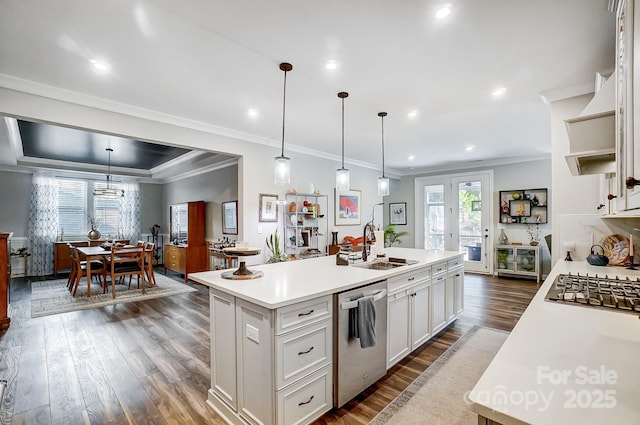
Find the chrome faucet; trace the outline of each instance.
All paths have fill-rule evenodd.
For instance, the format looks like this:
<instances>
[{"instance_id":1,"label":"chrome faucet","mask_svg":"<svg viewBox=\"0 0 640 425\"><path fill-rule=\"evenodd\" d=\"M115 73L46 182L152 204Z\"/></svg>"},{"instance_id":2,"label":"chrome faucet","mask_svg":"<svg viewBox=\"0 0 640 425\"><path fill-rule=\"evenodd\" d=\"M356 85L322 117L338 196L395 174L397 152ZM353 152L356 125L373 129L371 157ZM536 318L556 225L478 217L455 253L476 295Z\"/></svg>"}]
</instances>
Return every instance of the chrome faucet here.
<instances>
[{"instance_id":1,"label":"chrome faucet","mask_svg":"<svg viewBox=\"0 0 640 425\"><path fill-rule=\"evenodd\" d=\"M367 230L369 229L371 239L371 243L376 242L375 235L375 230L373 220L365 224L363 234L363 240L362 261L366 261L369 254L370 245L368 245L367 240Z\"/></svg>"}]
</instances>

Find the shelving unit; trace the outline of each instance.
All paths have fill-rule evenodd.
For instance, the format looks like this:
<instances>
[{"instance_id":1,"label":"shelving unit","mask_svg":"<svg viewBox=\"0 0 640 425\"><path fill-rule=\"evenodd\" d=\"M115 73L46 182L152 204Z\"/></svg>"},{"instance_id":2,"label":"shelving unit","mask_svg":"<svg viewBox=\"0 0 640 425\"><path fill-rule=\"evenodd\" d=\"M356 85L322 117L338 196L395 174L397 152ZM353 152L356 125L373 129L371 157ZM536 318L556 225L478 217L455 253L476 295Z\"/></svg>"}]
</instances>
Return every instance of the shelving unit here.
<instances>
[{"instance_id":1,"label":"shelving unit","mask_svg":"<svg viewBox=\"0 0 640 425\"><path fill-rule=\"evenodd\" d=\"M538 189L528 189L501 191L499 193L499 204L498 206L500 213L499 223L508 224L518 223L529 224L543 224L548 222L548 191L545 187Z\"/></svg>"},{"instance_id":2,"label":"shelving unit","mask_svg":"<svg viewBox=\"0 0 640 425\"><path fill-rule=\"evenodd\" d=\"M286 201L285 210L285 251L289 256L293 255L297 258L310 258L325 255L326 247L328 243L327 228L328 199L327 195L287 193L285 197Z\"/></svg>"},{"instance_id":3,"label":"shelving unit","mask_svg":"<svg viewBox=\"0 0 640 425\"><path fill-rule=\"evenodd\" d=\"M538 283L540 283L541 277L540 252L540 246L520 245L497 245L495 248L495 274L505 274L535 277Z\"/></svg>"}]
</instances>

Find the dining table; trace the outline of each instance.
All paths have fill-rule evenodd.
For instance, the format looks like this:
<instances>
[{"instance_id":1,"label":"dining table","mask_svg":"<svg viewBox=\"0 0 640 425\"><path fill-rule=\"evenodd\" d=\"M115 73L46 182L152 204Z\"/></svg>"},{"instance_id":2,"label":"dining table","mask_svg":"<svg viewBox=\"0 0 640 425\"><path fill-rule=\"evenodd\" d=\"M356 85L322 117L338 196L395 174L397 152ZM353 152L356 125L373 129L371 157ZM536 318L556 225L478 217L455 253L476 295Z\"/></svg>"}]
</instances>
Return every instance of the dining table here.
<instances>
[{"instance_id":1,"label":"dining table","mask_svg":"<svg viewBox=\"0 0 640 425\"><path fill-rule=\"evenodd\" d=\"M107 250L100 246L92 246L88 247L77 247L77 251L86 258L87 290L87 297L91 297L91 260L99 260L103 261L107 255L111 254L111 250Z\"/></svg>"}]
</instances>

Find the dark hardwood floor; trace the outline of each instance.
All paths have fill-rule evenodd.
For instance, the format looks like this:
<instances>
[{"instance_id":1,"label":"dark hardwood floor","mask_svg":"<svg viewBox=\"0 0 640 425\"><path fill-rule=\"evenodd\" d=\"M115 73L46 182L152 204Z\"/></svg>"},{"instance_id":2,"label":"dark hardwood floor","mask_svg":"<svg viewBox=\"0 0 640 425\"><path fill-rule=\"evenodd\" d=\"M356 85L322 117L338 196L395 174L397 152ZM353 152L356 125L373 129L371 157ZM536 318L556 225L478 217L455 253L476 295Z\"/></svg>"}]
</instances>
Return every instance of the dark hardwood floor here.
<instances>
[{"instance_id":1,"label":"dark hardwood floor","mask_svg":"<svg viewBox=\"0 0 640 425\"><path fill-rule=\"evenodd\" d=\"M11 281L11 328L0 334L0 379L8 381L0 407L0 424L220 424L224 423L205 403L210 383L209 301L207 288L193 284L199 291L181 295L31 319L31 291L28 279L20 278ZM511 330L537 290L536 282L465 274L465 311L457 321L391 369L385 377L342 408L330 412L318 420L317 424L363 424L369 421L461 336L475 325Z\"/></svg>"}]
</instances>

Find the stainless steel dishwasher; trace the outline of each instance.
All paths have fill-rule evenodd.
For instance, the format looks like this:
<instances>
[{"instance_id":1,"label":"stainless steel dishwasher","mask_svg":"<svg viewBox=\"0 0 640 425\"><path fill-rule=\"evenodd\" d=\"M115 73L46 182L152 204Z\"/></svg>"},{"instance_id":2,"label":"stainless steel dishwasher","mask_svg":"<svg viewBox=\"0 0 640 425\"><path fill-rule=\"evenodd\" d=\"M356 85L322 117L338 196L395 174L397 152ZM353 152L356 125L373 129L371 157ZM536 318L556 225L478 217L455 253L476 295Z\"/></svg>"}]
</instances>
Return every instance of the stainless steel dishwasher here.
<instances>
[{"instance_id":1,"label":"stainless steel dishwasher","mask_svg":"<svg viewBox=\"0 0 640 425\"><path fill-rule=\"evenodd\" d=\"M334 295L335 338L334 345L334 406L339 408L386 374L387 318L386 280L385 280L340 293ZM349 320L350 310L358 307L358 298L369 295L373 296L375 308L375 327L376 341L375 346L367 348L361 348L359 339L350 336L349 327Z\"/></svg>"}]
</instances>

